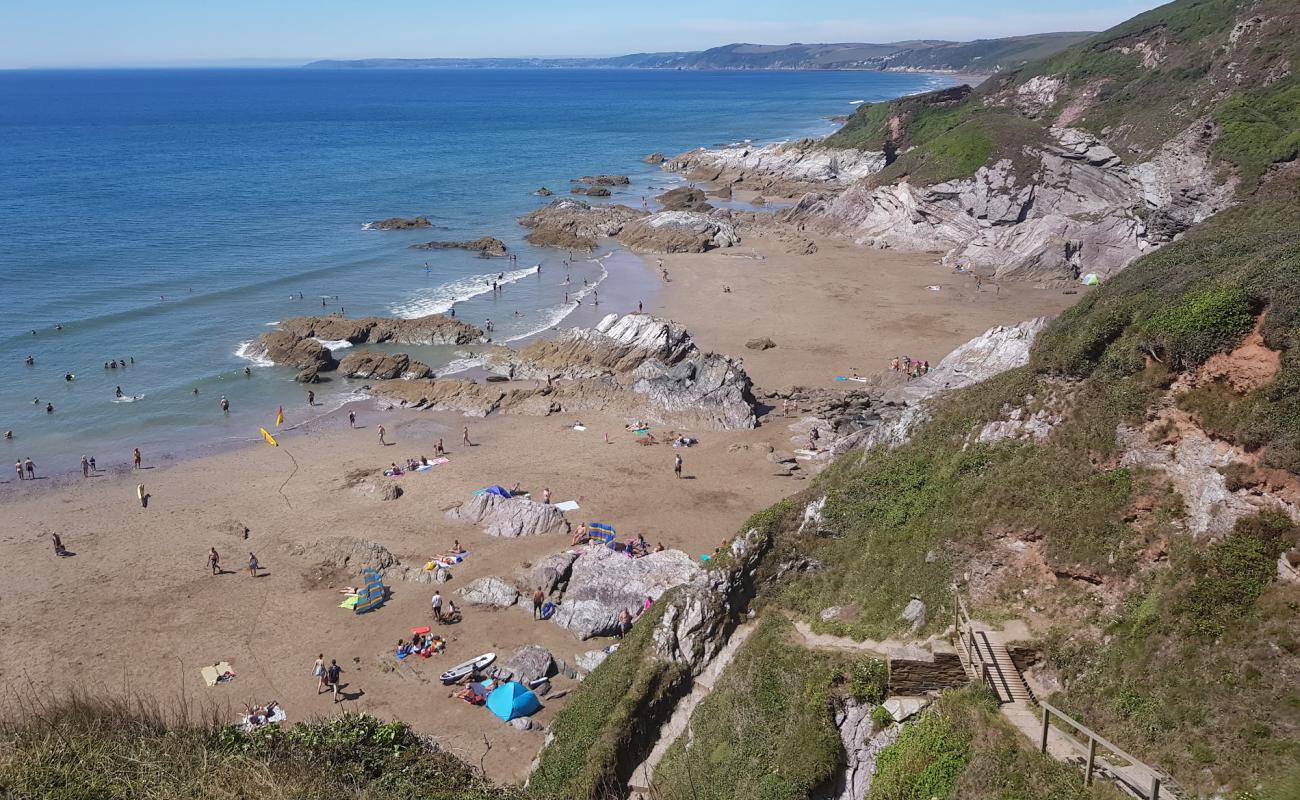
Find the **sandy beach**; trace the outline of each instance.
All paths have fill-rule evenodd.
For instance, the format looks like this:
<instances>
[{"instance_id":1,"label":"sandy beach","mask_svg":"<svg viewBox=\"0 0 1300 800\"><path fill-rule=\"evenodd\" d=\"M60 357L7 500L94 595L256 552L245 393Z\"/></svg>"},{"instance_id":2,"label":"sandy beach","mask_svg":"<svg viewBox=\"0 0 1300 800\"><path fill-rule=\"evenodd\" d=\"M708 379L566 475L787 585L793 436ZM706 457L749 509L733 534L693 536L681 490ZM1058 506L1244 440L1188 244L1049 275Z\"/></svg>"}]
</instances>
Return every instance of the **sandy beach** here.
<instances>
[{"instance_id":1,"label":"sandy beach","mask_svg":"<svg viewBox=\"0 0 1300 800\"><path fill-rule=\"evenodd\" d=\"M286 548L341 535L380 542L409 565L422 564L458 539L471 553L442 590L445 597L482 575L522 581L532 563L569 545L564 535L499 540L445 518L443 510L493 482L580 503L570 522L600 521L693 555L711 551L755 512L802 487L801 480L777 475L757 443L789 448L788 419L764 418L754 431L692 431L701 444L684 452L686 480L674 479L672 446L638 446L619 418L582 416L586 432L573 431L574 416L465 418L452 413L383 408L371 400L358 405L357 430L338 411L284 435L281 447L252 446L190 460L132 470L126 452L109 471L93 476L0 485L5 521L0 550L9 580L0 609L0 676L10 692L69 689L140 693L167 701L224 705L232 722L243 703L278 699L293 722L347 708L405 720L500 780L523 780L545 733L516 731L483 710L450 698L436 677L446 667L488 650L506 656L517 646L536 642L572 665L576 654L608 645L606 639L581 642L555 623L533 621L526 605L494 612L466 606L462 624L434 629L450 639L446 653L393 672L380 671L379 662L413 626L429 624L432 586L396 581L383 608L360 617L338 607L340 588L356 580L347 573L320 574L310 556L290 556ZM1055 288L1007 285L975 291L973 280L938 265L938 257L870 250L823 239L814 255L787 255L760 237L724 252L665 257L670 279L650 300L645 311L684 322L703 347L741 357L760 394L797 385L836 388L835 375L880 372L896 353L932 361L991 326L1058 312L1078 298ZM349 485L358 474L377 475L391 462L430 455L439 436L450 445L450 463L396 479L405 494L394 501L382 501ZM319 652L343 666L346 700L337 706L318 692L310 669ZM238 673L232 683L207 688L198 670L223 659ZM640 291L611 284L601 310L615 311ZM215 546L228 573L213 577L204 559ZM744 348L747 339L769 336L778 346L762 353ZM547 725L566 700L547 700L536 721ZM75 557L57 558L49 534L58 533ZM267 572L253 579L244 568L251 550ZM146 510L136 499L137 482L152 496ZM459 444L466 423L475 446ZM388 447L378 441L379 424L387 429ZM558 677L556 692L577 685ZM290 421L306 409L285 408Z\"/></svg>"}]
</instances>

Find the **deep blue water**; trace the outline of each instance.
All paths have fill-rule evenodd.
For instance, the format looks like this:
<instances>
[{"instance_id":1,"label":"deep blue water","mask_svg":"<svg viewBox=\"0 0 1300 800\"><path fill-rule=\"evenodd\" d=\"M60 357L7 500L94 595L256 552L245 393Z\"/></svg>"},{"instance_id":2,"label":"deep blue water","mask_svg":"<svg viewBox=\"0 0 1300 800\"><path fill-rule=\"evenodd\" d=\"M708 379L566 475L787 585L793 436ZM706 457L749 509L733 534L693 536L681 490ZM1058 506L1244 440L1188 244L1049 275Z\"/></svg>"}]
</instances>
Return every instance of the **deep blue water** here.
<instances>
[{"instance_id":1,"label":"deep blue water","mask_svg":"<svg viewBox=\"0 0 1300 800\"><path fill-rule=\"evenodd\" d=\"M825 117L852 112L851 101L884 99L950 83L938 76L847 72L501 71L328 71L224 70L0 72L0 430L12 429L16 439L0 443L10 460L29 455L49 471L73 469L82 451L110 464L127 459L132 444L176 454L219 441L249 438L281 402L300 420L305 389L292 383L290 370L256 366L250 379L236 350L281 317L345 309L348 316L397 313L412 316L441 309L479 276L512 268L459 251L412 251L411 242L493 235L506 241L523 269L544 262L544 270L509 285L499 300L485 294L456 304L459 316L476 324L493 317L501 340L556 322L565 291L628 267L626 261L578 262L566 287L563 254L528 248L514 219L542 202L530 193L541 185L566 195L570 178L598 172L630 174L634 185L612 198L632 205L675 180L640 162L652 150L672 154L698 146L824 134L833 128ZM427 214L437 227L413 232L365 231L367 220ZM359 387L338 380L315 389L321 400L335 404ZM418 353L436 366L453 359L452 351ZM112 402L116 386L144 398L134 403ZM104 370L104 361L135 358L127 369ZM224 418L216 407L221 394L228 396L234 413Z\"/></svg>"}]
</instances>

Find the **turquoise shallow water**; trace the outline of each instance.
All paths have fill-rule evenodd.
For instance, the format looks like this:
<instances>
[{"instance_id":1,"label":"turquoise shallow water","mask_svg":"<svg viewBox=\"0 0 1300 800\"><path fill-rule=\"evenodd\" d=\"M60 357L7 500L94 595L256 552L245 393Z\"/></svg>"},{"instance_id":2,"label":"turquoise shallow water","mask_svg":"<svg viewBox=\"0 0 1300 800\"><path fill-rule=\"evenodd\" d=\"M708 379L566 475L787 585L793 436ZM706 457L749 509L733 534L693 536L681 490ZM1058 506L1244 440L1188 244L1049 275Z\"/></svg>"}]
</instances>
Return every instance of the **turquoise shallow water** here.
<instances>
[{"instance_id":1,"label":"turquoise shallow water","mask_svg":"<svg viewBox=\"0 0 1300 800\"><path fill-rule=\"evenodd\" d=\"M33 458L49 472L74 469L81 452L94 454L102 465L125 460L136 444L155 454L186 454L217 444L250 439L283 403L291 420L302 419L305 391L286 369L253 365L236 355L240 347L283 317L344 309L348 315L433 313L458 297L457 314L475 324L493 318L499 340L521 336L562 321L563 292L637 269L626 254L562 267L564 254L528 248L514 219L542 202L530 193L542 184L564 195L572 177L599 172L630 174L634 183L611 199L632 204L675 180L640 161L647 152L827 133L830 115L850 113L853 101L884 99L951 83L938 76L849 72L493 71L331 71L233 70L0 72L0 430L14 430L14 441L0 441L0 456ZM455 251L413 251L412 242L501 237L518 257L518 265ZM414 213L430 216L435 228L406 232L363 231L365 221ZM314 389L326 408L337 405L361 387L337 380ZM500 297L475 293L480 277L519 269ZM457 357L453 348L432 348L413 354L438 367ZM104 370L111 359L135 360L126 369ZM115 403L116 386L139 401ZM233 405L228 417L217 408L223 393Z\"/></svg>"}]
</instances>

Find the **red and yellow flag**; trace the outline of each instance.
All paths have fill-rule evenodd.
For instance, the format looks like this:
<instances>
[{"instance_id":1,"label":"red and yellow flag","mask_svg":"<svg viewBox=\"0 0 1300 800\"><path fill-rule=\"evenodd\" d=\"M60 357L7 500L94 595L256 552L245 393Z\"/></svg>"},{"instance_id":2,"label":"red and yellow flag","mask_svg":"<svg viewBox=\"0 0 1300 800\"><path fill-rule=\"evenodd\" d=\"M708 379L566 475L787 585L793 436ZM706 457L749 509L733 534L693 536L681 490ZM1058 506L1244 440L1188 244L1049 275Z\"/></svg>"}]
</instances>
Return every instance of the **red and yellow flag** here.
<instances>
[{"instance_id":1,"label":"red and yellow flag","mask_svg":"<svg viewBox=\"0 0 1300 800\"><path fill-rule=\"evenodd\" d=\"M283 408L281 404L278 409L276 420L276 426L278 427L282 425L284 420Z\"/></svg>"}]
</instances>

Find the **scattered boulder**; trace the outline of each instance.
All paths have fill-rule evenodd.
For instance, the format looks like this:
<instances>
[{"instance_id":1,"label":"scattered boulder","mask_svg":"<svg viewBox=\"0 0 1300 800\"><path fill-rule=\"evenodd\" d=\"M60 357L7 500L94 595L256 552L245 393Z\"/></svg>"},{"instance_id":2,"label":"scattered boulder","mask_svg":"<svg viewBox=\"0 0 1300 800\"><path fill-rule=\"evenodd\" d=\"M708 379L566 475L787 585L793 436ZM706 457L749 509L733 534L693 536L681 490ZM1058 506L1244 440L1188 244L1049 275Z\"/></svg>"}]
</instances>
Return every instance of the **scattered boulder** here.
<instances>
[{"instance_id":1,"label":"scattered boulder","mask_svg":"<svg viewBox=\"0 0 1300 800\"><path fill-rule=\"evenodd\" d=\"M541 187L533 193L536 196L542 197L546 197L550 196L554 193L546 187Z\"/></svg>"},{"instance_id":2,"label":"scattered boulder","mask_svg":"<svg viewBox=\"0 0 1300 800\"><path fill-rule=\"evenodd\" d=\"M777 347L773 340L767 337L761 337L747 341L745 346L749 349L763 351Z\"/></svg>"},{"instance_id":3,"label":"scattered boulder","mask_svg":"<svg viewBox=\"0 0 1300 800\"><path fill-rule=\"evenodd\" d=\"M433 371L421 362L411 360L405 353L387 353L367 351L350 354L340 361L338 371L346 377L367 380L412 379L432 377Z\"/></svg>"},{"instance_id":4,"label":"scattered boulder","mask_svg":"<svg viewBox=\"0 0 1300 800\"><path fill-rule=\"evenodd\" d=\"M377 477L358 484L353 487L356 492L364 496L383 501L396 500L402 496L403 490L394 480L384 477Z\"/></svg>"},{"instance_id":5,"label":"scattered boulder","mask_svg":"<svg viewBox=\"0 0 1300 800\"><path fill-rule=\"evenodd\" d=\"M425 216L421 215L413 218L405 218L395 217L368 223L364 227L371 230L400 230L432 227L430 220Z\"/></svg>"},{"instance_id":6,"label":"scattered boulder","mask_svg":"<svg viewBox=\"0 0 1300 800\"><path fill-rule=\"evenodd\" d=\"M661 164L666 160L666 156L661 152L656 151L648 155L643 159L644 163L655 165Z\"/></svg>"},{"instance_id":7,"label":"scattered boulder","mask_svg":"<svg viewBox=\"0 0 1300 800\"><path fill-rule=\"evenodd\" d=\"M485 236L474 240L458 241L434 241L411 245L412 249L423 250L450 249L460 249L474 251L493 256L506 256L508 248L503 242L495 237Z\"/></svg>"},{"instance_id":8,"label":"scattered boulder","mask_svg":"<svg viewBox=\"0 0 1300 800\"><path fill-rule=\"evenodd\" d=\"M881 705L891 716L895 722L902 722L918 713L931 703L931 698L923 696L894 696L886 699Z\"/></svg>"},{"instance_id":9,"label":"scattered boulder","mask_svg":"<svg viewBox=\"0 0 1300 800\"><path fill-rule=\"evenodd\" d=\"M913 597L906 606L900 616L904 620L910 624L910 630L913 634L917 632L925 625L927 618L927 608L925 603L918 598Z\"/></svg>"},{"instance_id":10,"label":"scattered boulder","mask_svg":"<svg viewBox=\"0 0 1300 800\"><path fill-rule=\"evenodd\" d=\"M703 571L686 553L675 550L656 552L640 558L631 558L607 548L593 548L583 552L574 564L564 599L553 618L556 623L569 630L581 639L616 634L618 625L618 617L624 609L633 612L639 609L647 596L656 600L669 589L690 581Z\"/></svg>"},{"instance_id":11,"label":"scattered boulder","mask_svg":"<svg viewBox=\"0 0 1300 800\"><path fill-rule=\"evenodd\" d=\"M298 372L294 377L295 382L306 384L314 384L319 383L323 380L319 374L319 366L310 366Z\"/></svg>"},{"instance_id":12,"label":"scattered boulder","mask_svg":"<svg viewBox=\"0 0 1300 800\"><path fill-rule=\"evenodd\" d=\"M610 197L612 194L610 190L603 186L592 186L588 187L579 185L571 188L571 194L584 195L594 197Z\"/></svg>"},{"instance_id":13,"label":"scattered boulder","mask_svg":"<svg viewBox=\"0 0 1300 800\"><path fill-rule=\"evenodd\" d=\"M665 210L641 219L630 221L621 228L617 235L618 240L633 251L645 253L699 253L718 248L730 247L739 244L740 238L735 227L731 222L693 211L675 210Z\"/></svg>"},{"instance_id":14,"label":"scattered boulder","mask_svg":"<svg viewBox=\"0 0 1300 800\"><path fill-rule=\"evenodd\" d=\"M476 580L457 591L469 604L501 608L509 608L518 602L520 594L515 587L500 578L492 576L488 576Z\"/></svg>"},{"instance_id":15,"label":"scattered boulder","mask_svg":"<svg viewBox=\"0 0 1300 800\"><path fill-rule=\"evenodd\" d=\"M707 191L706 196L716 198L727 200L731 200L733 196L733 192L731 186L723 186L719 188Z\"/></svg>"},{"instance_id":16,"label":"scattered boulder","mask_svg":"<svg viewBox=\"0 0 1300 800\"><path fill-rule=\"evenodd\" d=\"M492 536L511 538L569 532L570 527L562 512L552 505L539 503L520 497L505 498L495 494L485 492L471 496L470 500L446 512L446 518L482 526L483 532Z\"/></svg>"},{"instance_id":17,"label":"scattered boulder","mask_svg":"<svg viewBox=\"0 0 1300 800\"><path fill-rule=\"evenodd\" d=\"M502 672L508 672L511 680L519 681L527 686L536 680L550 677L558 672L553 655L548 651L535 643L517 648L510 657L497 668Z\"/></svg>"},{"instance_id":18,"label":"scattered boulder","mask_svg":"<svg viewBox=\"0 0 1300 800\"><path fill-rule=\"evenodd\" d=\"M684 211L707 212L713 209L712 205L707 202L705 192L699 189L687 187L678 187L655 197L665 211Z\"/></svg>"},{"instance_id":19,"label":"scattered boulder","mask_svg":"<svg viewBox=\"0 0 1300 800\"><path fill-rule=\"evenodd\" d=\"M751 205L756 206L765 206L768 202L766 198L762 195L757 195L750 201Z\"/></svg>"},{"instance_id":20,"label":"scattered boulder","mask_svg":"<svg viewBox=\"0 0 1300 800\"><path fill-rule=\"evenodd\" d=\"M521 732L533 730L537 726L532 720L526 717L517 717L510 720L509 723L511 727Z\"/></svg>"}]
</instances>

